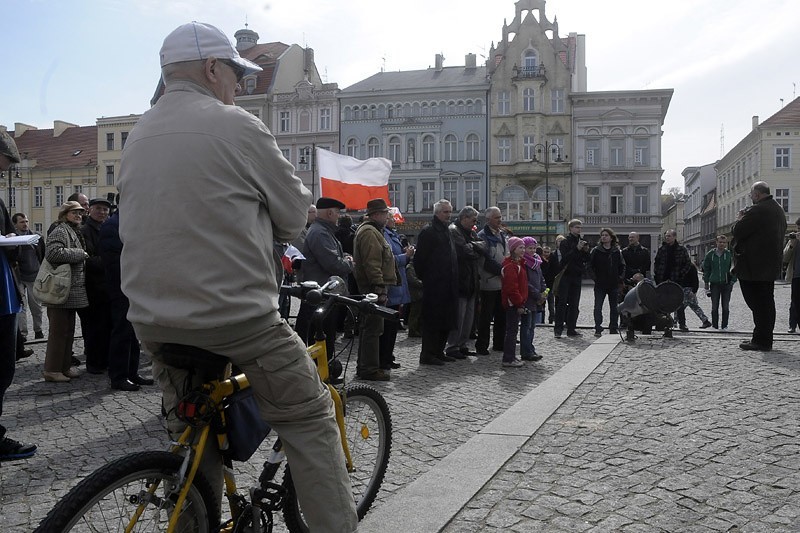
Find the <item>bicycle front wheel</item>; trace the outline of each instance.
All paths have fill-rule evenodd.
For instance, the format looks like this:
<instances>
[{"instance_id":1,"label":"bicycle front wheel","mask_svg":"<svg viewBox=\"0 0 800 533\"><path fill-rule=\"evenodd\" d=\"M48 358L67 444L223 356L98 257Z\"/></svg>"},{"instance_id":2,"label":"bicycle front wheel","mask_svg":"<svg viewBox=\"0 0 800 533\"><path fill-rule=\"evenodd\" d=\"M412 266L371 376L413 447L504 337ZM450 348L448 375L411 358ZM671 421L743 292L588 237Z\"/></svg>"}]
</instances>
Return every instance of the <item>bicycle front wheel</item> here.
<instances>
[{"instance_id":1,"label":"bicycle front wheel","mask_svg":"<svg viewBox=\"0 0 800 533\"><path fill-rule=\"evenodd\" d=\"M71 490L44 519L36 531L41 533L126 531L138 510L142 510L131 532L153 532L166 531L180 491L178 472L182 463L182 457L168 452L153 451L139 453L123 457L104 466L87 477ZM183 504L176 531L188 533L210 533L219 523L219 510L214 500L213 491L204 477L198 472Z\"/></svg>"},{"instance_id":2,"label":"bicycle front wheel","mask_svg":"<svg viewBox=\"0 0 800 533\"><path fill-rule=\"evenodd\" d=\"M388 465L391 448L392 424L388 406L381 394L374 388L364 385L356 385L347 388L344 409L344 424L346 436L354 468L350 475L350 480L359 520L364 517L374 501L384 478ZM298 503L289 465L284 476L284 485L287 490L284 518L288 529L294 533L307 533L309 529L304 519Z\"/></svg>"}]
</instances>

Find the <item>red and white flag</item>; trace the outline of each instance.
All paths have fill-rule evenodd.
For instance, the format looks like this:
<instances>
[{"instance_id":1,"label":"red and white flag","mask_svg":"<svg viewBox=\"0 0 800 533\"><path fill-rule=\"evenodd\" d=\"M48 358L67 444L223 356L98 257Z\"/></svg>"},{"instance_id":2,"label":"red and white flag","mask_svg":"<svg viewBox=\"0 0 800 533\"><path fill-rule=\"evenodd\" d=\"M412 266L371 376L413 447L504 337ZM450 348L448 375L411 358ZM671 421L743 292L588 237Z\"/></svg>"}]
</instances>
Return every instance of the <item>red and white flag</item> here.
<instances>
[{"instance_id":1,"label":"red and white flag","mask_svg":"<svg viewBox=\"0 0 800 533\"><path fill-rule=\"evenodd\" d=\"M368 201L372 199L383 198L389 205L388 182L392 167L391 161L385 158L372 158L365 160L359 160L349 156L334 153L328 150L316 148L316 160L319 172L321 188L321 195L339 200L346 204L348 210L365 209Z\"/></svg>"}]
</instances>

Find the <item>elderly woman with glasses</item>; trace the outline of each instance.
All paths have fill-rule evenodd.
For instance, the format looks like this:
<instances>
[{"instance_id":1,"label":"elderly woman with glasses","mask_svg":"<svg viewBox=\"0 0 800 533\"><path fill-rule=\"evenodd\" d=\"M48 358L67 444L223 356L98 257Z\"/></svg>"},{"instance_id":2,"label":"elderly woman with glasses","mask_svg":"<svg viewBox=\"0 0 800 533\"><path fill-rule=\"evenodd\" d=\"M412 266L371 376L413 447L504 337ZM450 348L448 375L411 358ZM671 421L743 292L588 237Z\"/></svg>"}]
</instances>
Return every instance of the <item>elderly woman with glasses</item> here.
<instances>
[{"instance_id":1,"label":"elderly woman with glasses","mask_svg":"<svg viewBox=\"0 0 800 533\"><path fill-rule=\"evenodd\" d=\"M71 356L74 337L75 320L77 309L89 306L85 286L84 264L88 256L80 229L84 208L77 201L69 201L60 207L58 222L48 236L45 257L53 266L67 263L71 265L71 285L67 300L61 305L46 304L49 323L49 331L44 368L44 380L54 382L67 382L79 376L78 370L71 368Z\"/></svg>"}]
</instances>

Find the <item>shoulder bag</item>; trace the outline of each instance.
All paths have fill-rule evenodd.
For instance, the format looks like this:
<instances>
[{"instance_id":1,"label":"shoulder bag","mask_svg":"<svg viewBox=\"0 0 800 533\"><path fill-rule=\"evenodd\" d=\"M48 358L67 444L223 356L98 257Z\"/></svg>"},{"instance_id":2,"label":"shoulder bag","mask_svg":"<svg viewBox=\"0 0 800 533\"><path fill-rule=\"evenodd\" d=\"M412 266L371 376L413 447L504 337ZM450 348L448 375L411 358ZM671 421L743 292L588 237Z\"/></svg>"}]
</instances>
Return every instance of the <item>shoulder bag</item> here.
<instances>
[{"instance_id":1,"label":"shoulder bag","mask_svg":"<svg viewBox=\"0 0 800 533\"><path fill-rule=\"evenodd\" d=\"M41 265L33 286L33 292L36 298L42 303L46 305L59 305L64 304L67 300L69 295L71 283L71 266L68 262L54 267L47 259L43 259Z\"/></svg>"}]
</instances>

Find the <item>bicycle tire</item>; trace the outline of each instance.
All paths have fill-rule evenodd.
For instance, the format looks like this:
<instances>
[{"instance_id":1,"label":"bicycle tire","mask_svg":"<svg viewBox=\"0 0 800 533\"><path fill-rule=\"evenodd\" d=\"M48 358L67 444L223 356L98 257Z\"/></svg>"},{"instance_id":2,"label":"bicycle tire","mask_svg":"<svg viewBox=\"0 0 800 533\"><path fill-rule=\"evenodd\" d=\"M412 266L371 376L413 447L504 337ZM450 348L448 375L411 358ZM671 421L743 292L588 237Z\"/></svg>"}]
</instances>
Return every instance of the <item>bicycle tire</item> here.
<instances>
[{"instance_id":1,"label":"bicycle tire","mask_svg":"<svg viewBox=\"0 0 800 533\"><path fill-rule=\"evenodd\" d=\"M350 478L359 521L365 516L376 498L387 469L391 450L392 434L392 422L388 406L382 395L374 388L364 385L355 385L347 388L344 410L345 431L355 471L350 473ZM309 528L300 509L289 465L286 469L283 482L287 492L283 514L287 529L293 533L309 533Z\"/></svg>"},{"instance_id":2,"label":"bicycle tire","mask_svg":"<svg viewBox=\"0 0 800 533\"><path fill-rule=\"evenodd\" d=\"M89 475L65 495L48 514L34 533L98 532L121 531L125 528L139 504L148 484L155 480L166 481L174 480L182 464L183 458L173 453L160 451L148 451L125 456L106 465ZM219 511L209 482L198 471L186 499L177 531L186 532L209 533L219 525ZM152 498L157 505L148 505L133 531L166 531L177 493L170 488L170 492L164 493L162 482Z\"/></svg>"}]
</instances>

